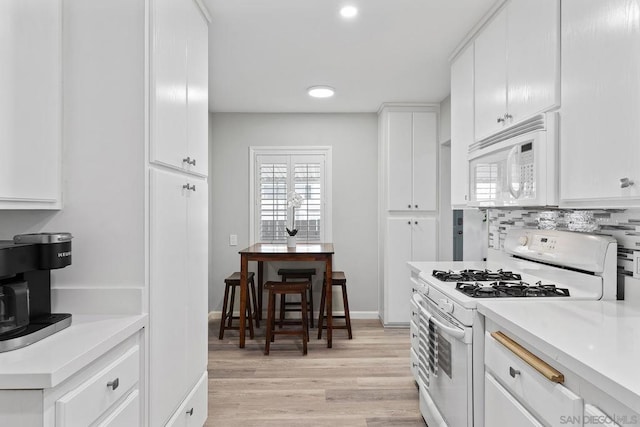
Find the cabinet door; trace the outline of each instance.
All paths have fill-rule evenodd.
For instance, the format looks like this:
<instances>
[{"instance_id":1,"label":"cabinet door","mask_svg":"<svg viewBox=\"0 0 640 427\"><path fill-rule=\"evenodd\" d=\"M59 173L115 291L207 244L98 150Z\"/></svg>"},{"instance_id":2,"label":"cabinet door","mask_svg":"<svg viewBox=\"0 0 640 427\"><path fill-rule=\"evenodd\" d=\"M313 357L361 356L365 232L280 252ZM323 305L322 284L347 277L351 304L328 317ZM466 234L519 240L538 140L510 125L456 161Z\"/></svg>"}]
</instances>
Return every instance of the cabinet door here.
<instances>
[{"instance_id":1,"label":"cabinet door","mask_svg":"<svg viewBox=\"0 0 640 427\"><path fill-rule=\"evenodd\" d=\"M412 238L412 225L411 218L392 218L387 220L387 241L385 246L386 256L385 289L384 324L404 323L409 324L410 318L410 300L412 293L407 262L412 260L411 242Z\"/></svg>"},{"instance_id":2,"label":"cabinet door","mask_svg":"<svg viewBox=\"0 0 640 427\"><path fill-rule=\"evenodd\" d=\"M208 408L207 383L207 372L204 371L195 385L174 413L170 420L166 423L165 427L198 427L203 426L206 421Z\"/></svg>"},{"instance_id":3,"label":"cabinet door","mask_svg":"<svg viewBox=\"0 0 640 427\"><path fill-rule=\"evenodd\" d=\"M187 330L184 332L188 335L187 354L187 379L189 384L195 383L207 367L208 349L208 187L206 181L190 179L195 187L195 191L190 191L186 194L188 209L188 253L187 270L188 286L184 289L186 294L188 307Z\"/></svg>"},{"instance_id":4,"label":"cabinet door","mask_svg":"<svg viewBox=\"0 0 640 427\"><path fill-rule=\"evenodd\" d=\"M150 154L151 161L182 169L187 163L183 161L187 156L187 34L190 2L179 0L157 0L153 2L152 15L152 43L151 56L152 60L151 75L151 140Z\"/></svg>"},{"instance_id":5,"label":"cabinet door","mask_svg":"<svg viewBox=\"0 0 640 427\"><path fill-rule=\"evenodd\" d=\"M388 154L388 210L406 210L413 208L412 199L412 188L411 184L412 176L412 124L413 118L411 112L397 112L393 111L388 113L387 124Z\"/></svg>"},{"instance_id":6,"label":"cabinet door","mask_svg":"<svg viewBox=\"0 0 640 427\"><path fill-rule=\"evenodd\" d=\"M502 129L504 117L507 111L506 102L506 77L506 40L507 34L506 9L503 9L487 26L478 36L475 41L475 140L480 140Z\"/></svg>"},{"instance_id":7,"label":"cabinet door","mask_svg":"<svg viewBox=\"0 0 640 427\"><path fill-rule=\"evenodd\" d=\"M187 105L188 149L187 154L195 164L184 164L189 171L203 175L207 175L208 167L208 119L209 115L208 96L208 24L196 3L190 0L189 15L190 20L187 51Z\"/></svg>"},{"instance_id":8,"label":"cabinet door","mask_svg":"<svg viewBox=\"0 0 640 427\"><path fill-rule=\"evenodd\" d=\"M437 151L438 147L437 140L437 117L436 113L430 112L417 112L412 114L413 129L412 160L412 195L413 209L420 210L432 211L437 209Z\"/></svg>"},{"instance_id":9,"label":"cabinet door","mask_svg":"<svg viewBox=\"0 0 640 427\"><path fill-rule=\"evenodd\" d=\"M507 7L507 111L510 117L508 124L518 122L558 105L559 101L559 45L560 9L559 0L512 0Z\"/></svg>"},{"instance_id":10,"label":"cabinet door","mask_svg":"<svg viewBox=\"0 0 640 427\"><path fill-rule=\"evenodd\" d=\"M611 207L638 206L640 202L640 105L640 17L639 13L629 13L630 2L623 0L600 1L596 0L567 0L562 2L562 101L560 136L560 191L561 205L570 206L577 204L590 207ZM620 179L628 178L636 184L622 188Z\"/></svg>"},{"instance_id":11,"label":"cabinet door","mask_svg":"<svg viewBox=\"0 0 640 427\"><path fill-rule=\"evenodd\" d=\"M0 132L0 208L19 209L60 209L61 108L61 7L59 1L32 0L3 0L0 4Z\"/></svg>"},{"instance_id":12,"label":"cabinet door","mask_svg":"<svg viewBox=\"0 0 640 427\"><path fill-rule=\"evenodd\" d=\"M411 242L412 252L410 261L437 261L437 221L433 218L413 218L411 222L412 231Z\"/></svg>"},{"instance_id":13,"label":"cabinet door","mask_svg":"<svg viewBox=\"0 0 640 427\"><path fill-rule=\"evenodd\" d=\"M499 384L492 375L485 373L485 407L484 409L486 426L508 426L531 427L542 427L542 424L535 419L506 389Z\"/></svg>"},{"instance_id":14,"label":"cabinet door","mask_svg":"<svg viewBox=\"0 0 640 427\"><path fill-rule=\"evenodd\" d=\"M185 398L189 385L186 372L189 339L188 325L189 313L189 285L186 265L187 241L187 208L185 194L190 191L182 187L187 183L183 176L169 172L151 169L150 185L150 273L149 296L150 300L149 327L149 349L150 372L149 385L150 419L149 425L157 426L165 424L176 407Z\"/></svg>"},{"instance_id":15,"label":"cabinet door","mask_svg":"<svg viewBox=\"0 0 640 427\"><path fill-rule=\"evenodd\" d=\"M474 142L474 47L472 43L460 54L452 64L451 71L451 205L455 207L465 207L468 200L469 182L468 177L469 167L467 158L469 145Z\"/></svg>"}]
</instances>

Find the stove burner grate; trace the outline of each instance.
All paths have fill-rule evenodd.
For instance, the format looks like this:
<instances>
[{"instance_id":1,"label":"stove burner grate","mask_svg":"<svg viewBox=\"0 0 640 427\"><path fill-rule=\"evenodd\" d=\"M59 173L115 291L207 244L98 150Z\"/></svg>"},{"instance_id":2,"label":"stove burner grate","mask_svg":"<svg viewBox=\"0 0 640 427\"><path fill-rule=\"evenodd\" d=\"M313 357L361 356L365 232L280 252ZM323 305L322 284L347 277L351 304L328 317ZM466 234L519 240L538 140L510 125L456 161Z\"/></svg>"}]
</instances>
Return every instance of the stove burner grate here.
<instances>
[{"instance_id":1,"label":"stove burner grate","mask_svg":"<svg viewBox=\"0 0 640 427\"><path fill-rule=\"evenodd\" d=\"M472 283L456 282L456 289L466 295L476 298L490 298L513 297L570 297L569 289L563 288L559 288L555 285L551 284L543 284L539 281L532 285L522 281L499 281L488 284L483 284L476 282Z\"/></svg>"},{"instance_id":2,"label":"stove burner grate","mask_svg":"<svg viewBox=\"0 0 640 427\"><path fill-rule=\"evenodd\" d=\"M506 281L522 280L520 274L514 273L510 271L505 271L501 269L496 271L486 270L465 269L458 272L451 271L433 270L432 276L440 280L446 282L469 282L492 281L497 281L501 280Z\"/></svg>"}]
</instances>

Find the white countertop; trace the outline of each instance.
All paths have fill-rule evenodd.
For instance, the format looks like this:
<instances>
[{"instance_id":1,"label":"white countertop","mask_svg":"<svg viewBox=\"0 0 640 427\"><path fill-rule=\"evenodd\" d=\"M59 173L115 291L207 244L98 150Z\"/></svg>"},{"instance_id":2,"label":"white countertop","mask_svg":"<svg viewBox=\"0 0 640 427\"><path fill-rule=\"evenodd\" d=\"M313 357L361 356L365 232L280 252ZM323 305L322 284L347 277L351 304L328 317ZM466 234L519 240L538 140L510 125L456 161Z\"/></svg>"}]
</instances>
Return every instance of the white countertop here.
<instances>
[{"instance_id":1,"label":"white countertop","mask_svg":"<svg viewBox=\"0 0 640 427\"><path fill-rule=\"evenodd\" d=\"M531 302L487 300L478 303L477 308L479 312L528 343L536 349L553 359L632 409L640 408L640 305L622 301L549 301Z\"/></svg>"},{"instance_id":2,"label":"white countertop","mask_svg":"<svg viewBox=\"0 0 640 427\"><path fill-rule=\"evenodd\" d=\"M0 353L0 389L40 389L54 387L74 374L134 333L147 325L147 314L130 316L101 316L73 315L71 325L67 328L26 347L8 352Z\"/></svg>"}]
</instances>

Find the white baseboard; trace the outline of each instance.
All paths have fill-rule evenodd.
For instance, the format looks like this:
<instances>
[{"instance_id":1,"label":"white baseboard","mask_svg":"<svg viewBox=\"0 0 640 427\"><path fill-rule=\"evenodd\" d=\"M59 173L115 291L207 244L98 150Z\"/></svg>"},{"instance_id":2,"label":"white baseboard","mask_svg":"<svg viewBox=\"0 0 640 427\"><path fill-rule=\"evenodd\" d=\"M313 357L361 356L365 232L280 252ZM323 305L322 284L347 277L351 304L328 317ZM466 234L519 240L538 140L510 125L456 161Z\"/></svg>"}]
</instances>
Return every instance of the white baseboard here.
<instances>
[{"instance_id":1,"label":"white baseboard","mask_svg":"<svg viewBox=\"0 0 640 427\"><path fill-rule=\"evenodd\" d=\"M376 311L350 311L350 315L351 319L379 319L379 313ZM221 311L211 311L208 315L209 321L221 319ZM334 312L333 314L337 316L344 315L344 312ZM266 311L263 311L263 319L266 319ZM239 312L234 312L234 316L238 316ZM317 312L315 315L317 316Z\"/></svg>"}]
</instances>

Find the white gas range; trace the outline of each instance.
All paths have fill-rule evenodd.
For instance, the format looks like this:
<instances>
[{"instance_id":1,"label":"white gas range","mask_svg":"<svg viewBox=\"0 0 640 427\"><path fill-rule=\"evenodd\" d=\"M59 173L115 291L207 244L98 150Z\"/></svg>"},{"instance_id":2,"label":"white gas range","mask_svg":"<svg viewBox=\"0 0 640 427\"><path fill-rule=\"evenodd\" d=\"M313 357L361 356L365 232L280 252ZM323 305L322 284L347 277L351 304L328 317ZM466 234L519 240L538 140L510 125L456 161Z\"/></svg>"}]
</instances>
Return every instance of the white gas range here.
<instances>
[{"instance_id":1,"label":"white gas range","mask_svg":"<svg viewBox=\"0 0 640 427\"><path fill-rule=\"evenodd\" d=\"M547 301L616 299L617 279L617 241L609 236L551 230L511 229L506 236L503 250L489 250L487 262L409 262L414 293L411 300L412 371L420 389L420 407L428 426L477 427L484 425L484 320L476 311L477 301L501 299L535 304Z\"/></svg>"}]
</instances>

